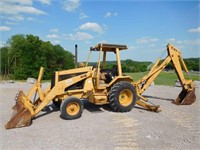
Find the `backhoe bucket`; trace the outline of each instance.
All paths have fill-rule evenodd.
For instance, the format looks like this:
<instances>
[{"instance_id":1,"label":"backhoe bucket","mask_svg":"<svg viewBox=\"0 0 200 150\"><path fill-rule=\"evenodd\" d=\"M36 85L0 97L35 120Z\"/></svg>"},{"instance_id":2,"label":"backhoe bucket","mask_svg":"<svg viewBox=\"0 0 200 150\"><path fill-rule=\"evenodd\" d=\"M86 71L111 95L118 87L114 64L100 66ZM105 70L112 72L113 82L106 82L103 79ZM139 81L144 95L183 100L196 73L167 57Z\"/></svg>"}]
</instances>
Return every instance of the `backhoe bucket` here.
<instances>
[{"instance_id":1,"label":"backhoe bucket","mask_svg":"<svg viewBox=\"0 0 200 150\"><path fill-rule=\"evenodd\" d=\"M179 95L178 96L176 100L172 102L175 104L178 105L189 105L195 102L196 99L195 90L192 90L188 91L183 89Z\"/></svg>"},{"instance_id":2,"label":"backhoe bucket","mask_svg":"<svg viewBox=\"0 0 200 150\"><path fill-rule=\"evenodd\" d=\"M21 90L16 96L15 98L16 102L16 104L12 107L13 111L11 118L7 123L5 126L6 129L16 128L20 127L29 126L31 123L31 114L29 110L25 107L22 101L22 97L25 96L23 92Z\"/></svg>"}]
</instances>

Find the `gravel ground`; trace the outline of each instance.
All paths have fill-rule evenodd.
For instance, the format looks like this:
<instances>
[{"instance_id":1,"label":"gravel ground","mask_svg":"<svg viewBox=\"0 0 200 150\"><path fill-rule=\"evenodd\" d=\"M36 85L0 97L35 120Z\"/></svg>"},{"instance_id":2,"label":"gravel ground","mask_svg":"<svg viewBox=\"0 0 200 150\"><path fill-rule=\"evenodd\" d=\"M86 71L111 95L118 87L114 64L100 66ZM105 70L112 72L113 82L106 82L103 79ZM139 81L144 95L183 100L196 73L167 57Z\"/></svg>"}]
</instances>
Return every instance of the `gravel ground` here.
<instances>
[{"instance_id":1,"label":"gravel ground","mask_svg":"<svg viewBox=\"0 0 200 150\"><path fill-rule=\"evenodd\" d=\"M200 149L200 91L200 82L195 82L197 99L194 104L187 106L177 106L171 103L172 99L175 99L181 90L180 87L159 86L155 85L152 86L143 94L149 97L149 99L152 103L160 105L161 112L155 113L146 111L136 106L131 112L125 113L118 113L112 112L109 105L103 106L97 106L84 101L84 110L81 118L76 120L63 120L60 116L60 111L50 104L46 107L46 111L41 112L33 121L32 125L28 127L13 129L9 130L5 130L4 125L9 119L11 115L14 103L13 99L18 90L22 90L26 93L32 85L32 84L18 82L12 83L0 82L0 125L1 123L0 132L0 149L5 150L26 150L24 149L35 150L49 149L53 150L57 149L62 150L102 150L106 149L113 150L123 150L146 149L158 150L163 149L181 149ZM48 83L44 83L44 87L48 85Z\"/></svg>"}]
</instances>

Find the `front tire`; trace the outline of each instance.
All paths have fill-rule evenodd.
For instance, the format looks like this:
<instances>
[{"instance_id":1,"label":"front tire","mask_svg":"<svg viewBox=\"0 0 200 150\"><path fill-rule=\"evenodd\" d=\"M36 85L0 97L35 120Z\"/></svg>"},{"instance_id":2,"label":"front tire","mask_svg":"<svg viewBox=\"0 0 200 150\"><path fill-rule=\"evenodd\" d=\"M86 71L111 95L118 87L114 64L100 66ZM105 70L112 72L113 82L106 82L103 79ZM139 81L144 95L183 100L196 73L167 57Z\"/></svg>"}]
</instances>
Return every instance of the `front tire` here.
<instances>
[{"instance_id":1,"label":"front tire","mask_svg":"<svg viewBox=\"0 0 200 150\"><path fill-rule=\"evenodd\" d=\"M83 102L79 99L75 97L68 97L68 98L64 100L61 104L60 108L61 114L64 119L70 120L80 118L82 114L83 110Z\"/></svg>"},{"instance_id":2,"label":"front tire","mask_svg":"<svg viewBox=\"0 0 200 150\"><path fill-rule=\"evenodd\" d=\"M111 88L109 95L109 100L111 108L116 112L126 112L131 111L134 106L136 102L137 98L136 92L134 87L131 83L123 81L121 81L117 83Z\"/></svg>"}]
</instances>

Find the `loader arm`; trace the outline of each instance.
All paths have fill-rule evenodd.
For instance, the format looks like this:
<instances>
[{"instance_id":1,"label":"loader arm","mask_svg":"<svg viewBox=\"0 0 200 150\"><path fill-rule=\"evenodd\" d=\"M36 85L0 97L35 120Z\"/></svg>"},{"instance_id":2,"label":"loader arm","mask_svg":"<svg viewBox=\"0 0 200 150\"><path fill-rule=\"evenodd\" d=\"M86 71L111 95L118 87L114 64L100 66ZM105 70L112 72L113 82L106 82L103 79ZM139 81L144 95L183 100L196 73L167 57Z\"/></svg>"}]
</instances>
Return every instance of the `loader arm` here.
<instances>
[{"instance_id":1,"label":"loader arm","mask_svg":"<svg viewBox=\"0 0 200 150\"><path fill-rule=\"evenodd\" d=\"M53 100L56 96L63 95L69 95L71 94L67 92L69 91L65 91L66 88L71 86L81 81L86 79L92 75L90 67L87 67L85 70L86 72L74 77L69 78L61 81L56 82L56 84L51 90L49 86L44 92L43 92L41 88L41 79L44 71L43 67L41 67L39 75L37 82L31 89L26 96L23 91L20 91L18 95L16 97L16 103L14 107L13 106L14 113L11 118L5 126L6 130L7 129L18 127L28 126L31 124L32 118L36 116L44 107L48 105L49 102ZM34 93L38 93L38 98L36 101L32 101L31 98L32 97Z\"/></svg>"},{"instance_id":2,"label":"loader arm","mask_svg":"<svg viewBox=\"0 0 200 150\"><path fill-rule=\"evenodd\" d=\"M85 79L89 77L90 75L91 77L91 72L87 72L87 73L82 74L78 76L73 77L69 79L58 82L51 90L44 99L41 103L35 110L35 112L33 116L36 116L49 102L53 100L53 98L59 95L62 95L68 92L69 91L65 91L66 88L71 86L72 85Z\"/></svg>"},{"instance_id":3,"label":"loader arm","mask_svg":"<svg viewBox=\"0 0 200 150\"><path fill-rule=\"evenodd\" d=\"M188 72L188 70L185 64L181 55L181 52L177 48L170 44L167 45L168 56L161 62L161 59L159 58L152 67L148 74L143 77L137 81L133 83L136 88L137 94L140 99L136 103L141 106L153 111L156 110L155 106L149 105L144 102L147 102L147 98L143 97L142 94L152 83L156 78L165 68L171 61L175 69L177 75L182 87L182 91L174 102L174 103L180 105L178 104L188 105L193 103L196 99L195 93L194 92L195 90L194 85L192 80L189 80L185 79L183 72L183 70L186 72Z\"/></svg>"}]
</instances>

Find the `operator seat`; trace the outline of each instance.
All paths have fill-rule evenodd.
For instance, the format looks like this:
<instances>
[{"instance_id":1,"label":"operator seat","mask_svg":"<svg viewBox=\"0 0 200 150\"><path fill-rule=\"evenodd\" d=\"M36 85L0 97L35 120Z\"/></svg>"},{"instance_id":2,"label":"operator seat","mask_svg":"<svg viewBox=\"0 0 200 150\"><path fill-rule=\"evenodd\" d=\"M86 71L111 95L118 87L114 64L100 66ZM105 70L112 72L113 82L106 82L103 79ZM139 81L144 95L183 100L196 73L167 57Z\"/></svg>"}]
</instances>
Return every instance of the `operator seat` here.
<instances>
[{"instance_id":1,"label":"operator seat","mask_svg":"<svg viewBox=\"0 0 200 150\"><path fill-rule=\"evenodd\" d=\"M112 80L112 78L113 80L115 76L118 76L118 66L117 65L113 65L112 69L108 71L106 75L105 74L106 80L105 81L106 83L110 83Z\"/></svg>"},{"instance_id":2,"label":"operator seat","mask_svg":"<svg viewBox=\"0 0 200 150\"><path fill-rule=\"evenodd\" d=\"M111 72L113 77L118 76L118 66L117 65L113 65Z\"/></svg>"}]
</instances>

